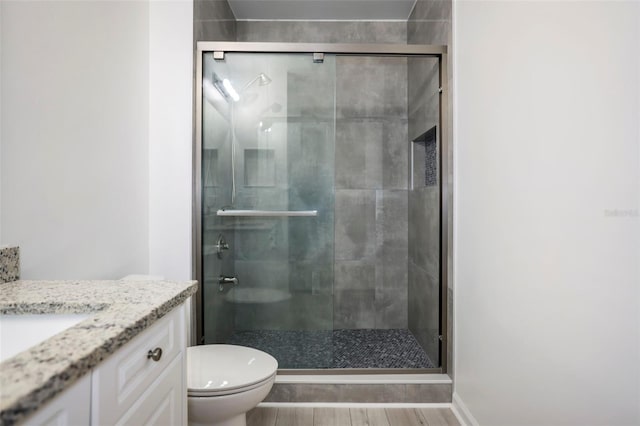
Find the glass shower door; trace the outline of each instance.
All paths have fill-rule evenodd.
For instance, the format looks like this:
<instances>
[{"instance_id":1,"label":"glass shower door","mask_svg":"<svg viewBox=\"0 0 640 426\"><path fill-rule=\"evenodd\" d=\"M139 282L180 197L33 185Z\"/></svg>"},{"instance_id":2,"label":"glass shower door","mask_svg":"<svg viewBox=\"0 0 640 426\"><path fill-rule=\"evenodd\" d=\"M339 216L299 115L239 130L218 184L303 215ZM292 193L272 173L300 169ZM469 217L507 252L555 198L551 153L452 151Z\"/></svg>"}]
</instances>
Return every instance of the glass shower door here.
<instances>
[{"instance_id":1,"label":"glass shower door","mask_svg":"<svg viewBox=\"0 0 640 426\"><path fill-rule=\"evenodd\" d=\"M278 359L280 368L327 368L332 364L334 210L335 57L326 57L324 63L314 63L309 54L283 54L227 53L222 61L214 60L212 52L203 56L201 184L202 188L202 255L204 343L227 343L253 347L268 352Z\"/></svg>"}]
</instances>

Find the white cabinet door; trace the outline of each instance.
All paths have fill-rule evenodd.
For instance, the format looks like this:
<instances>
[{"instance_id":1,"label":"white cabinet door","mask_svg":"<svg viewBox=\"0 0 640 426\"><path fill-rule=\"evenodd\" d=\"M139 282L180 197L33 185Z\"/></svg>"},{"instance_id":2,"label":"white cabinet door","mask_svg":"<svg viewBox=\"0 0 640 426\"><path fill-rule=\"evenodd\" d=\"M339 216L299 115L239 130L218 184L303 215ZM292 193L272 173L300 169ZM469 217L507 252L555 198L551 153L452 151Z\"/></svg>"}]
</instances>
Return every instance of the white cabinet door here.
<instances>
[{"instance_id":1,"label":"white cabinet door","mask_svg":"<svg viewBox=\"0 0 640 426\"><path fill-rule=\"evenodd\" d=\"M97 425L109 425L116 424L119 420L139 399L148 390L155 386L156 381L170 365L175 358L185 350L186 344L185 308L183 304L168 314L108 358L93 371L92 382L92 406L91 410L92 424ZM148 353L158 348L162 350L161 356L156 360L148 358ZM182 384L182 374L175 383ZM180 355L181 365L183 359Z\"/></svg>"},{"instance_id":2,"label":"white cabinet door","mask_svg":"<svg viewBox=\"0 0 640 426\"><path fill-rule=\"evenodd\" d=\"M189 321L187 305L192 300L188 299L109 357L92 371L41 408L23 423L29 426L41 426L130 425L134 426L149 425L181 426L187 423L186 351ZM162 349L162 355L155 360L148 357L149 352L157 348Z\"/></svg>"},{"instance_id":3,"label":"white cabinet door","mask_svg":"<svg viewBox=\"0 0 640 426\"><path fill-rule=\"evenodd\" d=\"M141 426L143 425L172 426L178 426L183 424L183 407L182 364L183 358L181 353L173 361L162 373L146 392L144 392L128 412L123 415L116 424L121 425Z\"/></svg>"},{"instance_id":4,"label":"white cabinet door","mask_svg":"<svg viewBox=\"0 0 640 426\"><path fill-rule=\"evenodd\" d=\"M90 424L90 414L91 374L86 374L73 385L58 395L51 401L46 404L24 422L25 426L57 426L76 425L81 426Z\"/></svg>"}]
</instances>

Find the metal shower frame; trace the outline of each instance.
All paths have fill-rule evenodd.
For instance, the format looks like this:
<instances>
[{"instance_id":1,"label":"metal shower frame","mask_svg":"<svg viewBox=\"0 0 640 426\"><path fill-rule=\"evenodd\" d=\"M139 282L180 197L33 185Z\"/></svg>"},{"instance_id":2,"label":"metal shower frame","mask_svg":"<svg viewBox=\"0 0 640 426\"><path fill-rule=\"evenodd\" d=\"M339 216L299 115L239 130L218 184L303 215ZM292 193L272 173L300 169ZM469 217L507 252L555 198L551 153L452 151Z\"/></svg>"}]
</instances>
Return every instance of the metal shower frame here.
<instances>
[{"instance_id":1,"label":"metal shower frame","mask_svg":"<svg viewBox=\"0 0 640 426\"><path fill-rule=\"evenodd\" d=\"M194 255L192 263L192 275L200 284L195 297L195 331L194 342L201 344L204 336L202 288L203 284L202 269L202 185L201 179L202 131L202 80L203 54L212 52L219 60L226 53L296 53L313 55L313 59L319 58L324 54L352 56L367 56L431 57L439 59L439 85L440 89L439 124L440 145L439 160L440 203L440 337L440 367L429 369L328 369L278 370L278 374L359 374L445 373L450 369L448 365L451 334L448 305L449 272L452 265L449 253L452 218L452 209L451 154L449 121L448 55L447 46L437 45L364 44L294 43L219 42L197 42L196 54L195 85L193 172L193 214L192 251Z\"/></svg>"}]
</instances>

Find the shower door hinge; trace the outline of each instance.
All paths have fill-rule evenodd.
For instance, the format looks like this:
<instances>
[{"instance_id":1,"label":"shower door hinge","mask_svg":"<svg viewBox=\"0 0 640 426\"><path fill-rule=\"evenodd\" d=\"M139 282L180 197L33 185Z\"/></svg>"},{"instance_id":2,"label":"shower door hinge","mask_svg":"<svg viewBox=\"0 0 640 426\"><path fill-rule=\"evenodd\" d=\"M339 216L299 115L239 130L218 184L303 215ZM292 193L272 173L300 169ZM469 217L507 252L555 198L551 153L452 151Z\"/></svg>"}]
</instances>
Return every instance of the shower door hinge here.
<instances>
[{"instance_id":1,"label":"shower door hinge","mask_svg":"<svg viewBox=\"0 0 640 426\"><path fill-rule=\"evenodd\" d=\"M443 88L441 87L438 88L438 93L442 93L443 92Z\"/></svg>"},{"instance_id":2,"label":"shower door hinge","mask_svg":"<svg viewBox=\"0 0 640 426\"><path fill-rule=\"evenodd\" d=\"M223 51L214 51L213 54L214 60L221 61L223 61L225 58L225 52Z\"/></svg>"},{"instance_id":3,"label":"shower door hinge","mask_svg":"<svg viewBox=\"0 0 640 426\"><path fill-rule=\"evenodd\" d=\"M446 340L444 336L443 335L439 335L438 337L439 341L444 342Z\"/></svg>"},{"instance_id":4,"label":"shower door hinge","mask_svg":"<svg viewBox=\"0 0 640 426\"><path fill-rule=\"evenodd\" d=\"M316 63L323 63L324 61L324 53L314 52L313 55L313 62Z\"/></svg>"}]
</instances>

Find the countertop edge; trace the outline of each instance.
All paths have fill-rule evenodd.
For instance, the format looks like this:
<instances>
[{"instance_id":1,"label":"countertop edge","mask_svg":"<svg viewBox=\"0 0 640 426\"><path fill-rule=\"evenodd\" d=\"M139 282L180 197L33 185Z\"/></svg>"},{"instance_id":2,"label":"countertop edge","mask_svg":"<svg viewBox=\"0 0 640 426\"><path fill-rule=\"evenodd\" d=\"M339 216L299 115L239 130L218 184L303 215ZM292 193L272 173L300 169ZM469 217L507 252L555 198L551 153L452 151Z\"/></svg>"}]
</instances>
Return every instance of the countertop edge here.
<instances>
[{"instance_id":1,"label":"countertop edge","mask_svg":"<svg viewBox=\"0 0 640 426\"><path fill-rule=\"evenodd\" d=\"M186 288L153 308L130 325L124 328L116 335L109 338L97 346L89 353L78 358L70 359L64 370L52 373L44 382L29 392L22 393L15 398L0 406L0 424L9 425L17 423L25 419L65 390L111 355L197 292L198 285L197 281L185 281Z\"/></svg>"}]
</instances>

